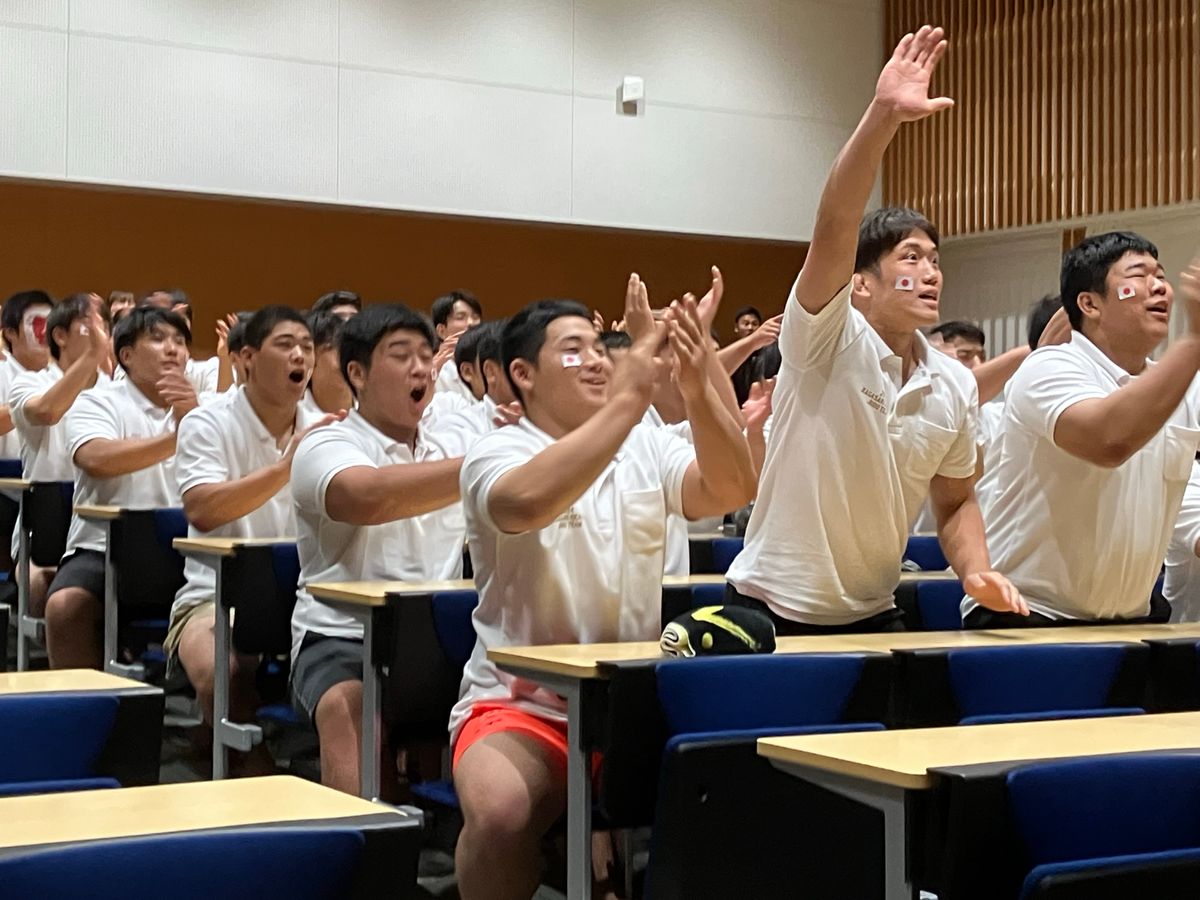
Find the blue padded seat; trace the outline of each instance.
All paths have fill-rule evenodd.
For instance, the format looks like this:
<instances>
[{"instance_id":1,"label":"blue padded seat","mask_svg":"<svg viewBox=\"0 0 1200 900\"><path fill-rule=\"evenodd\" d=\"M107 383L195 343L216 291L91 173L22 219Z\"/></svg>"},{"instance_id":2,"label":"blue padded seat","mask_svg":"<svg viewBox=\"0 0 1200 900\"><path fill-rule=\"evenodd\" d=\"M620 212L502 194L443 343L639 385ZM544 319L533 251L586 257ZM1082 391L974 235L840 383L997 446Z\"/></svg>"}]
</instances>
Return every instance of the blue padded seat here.
<instances>
[{"instance_id":1,"label":"blue padded seat","mask_svg":"<svg viewBox=\"0 0 1200 900\"><path fill-rule=\"evenodd\" d=\"M1122 644L1065 644L967 648L951 650L947 655L949 679L959 708L962 725L1041 718L1052 712L1058 717L1073 712L1128 714L1144 712L1140 707L1112 707L1108 699L1130 646Z\"/></svg>"},{"instance_id":2,"label":"blue padded seat","mask_svg":"<svg viewBox=\"0 0 1200 900\"><path fill-rule=\"evenodd\" d=\"M713 539L712 546L713 568L717 574L725 574L733 561L742 550L744 545L744 538L738 537L726 537Z\"/></svg>"},{"instance_id":3,"label":"blue padded seat","mask_svg":"<svg viewBox=\"0 0 1200 900\"><path fill-rule=\"evenodd\" d=\"M35 897L51 900L86 897L90 900L126 900L133 884L156 889L168 886L172 900L259 900L263 897L285 897L289 900L335 900L346 896L347 886L353 883L365 842L362 833L349 829L284 828L183 833L75 844L0 858L0 897Z\"/></svg>"},{"instance_id":4,"label":"blue padded seat","mask_svg":"<svg viewBox=\"0 0 1200 900\"><path fill-rule=\"evenodd\" d=\"M1200 890L1200 847L1179 850L1127 855L1040 865L1031 870L1023 884L1019 900L1085 900L1128 900L1138 897L1151 897L1155 900L1194 900Z\"/></svg>"},{"instance_id":5,"label":"blue padded seat","mask_svg":"<svg viewBox=\"0 0 1200 900\"><path fill-rule=\"evenodd\" d=\"M115 695L77 694L16 695L0 698L0 735L4 735L4 751L0 755L0 783L75 780L90 778L94 775L94 768L109 739L116 719L119 703Z\"/></svg>"},{"instance_id":6,"label":"blue padded seat","mask_svg":"<svg viewBox=\"0 0 1200 900\"><path fill-rule=\"evenodd\" d=\"M726 589L724 584L702 584L691 586L691 608L696 609L708 606L724 605Z\"/></svg>"},{"instance_id":7,"label":"blue padded seat","mask_svg":"<svg viewBox=\"0 0 1200 900\"><path fill-rule=\"evenodd\" d=\"M944 571L949 565L937 537L933 535L912 535L908 540L905 552L904 559L916 564L922 571Z\"/></svg>"},{"instance_id":8,"label":"blue padded seat","mask_svg":"<svg viewBox=\"0 0 1200 900\"><path fill-rule=\"evenodd\" d=\"M961 583L957 581L919 581L915 587L917 605L924 630L930 631L961 630L963 626L960 608L964 593Z\"/></svg>"}]
</instances>

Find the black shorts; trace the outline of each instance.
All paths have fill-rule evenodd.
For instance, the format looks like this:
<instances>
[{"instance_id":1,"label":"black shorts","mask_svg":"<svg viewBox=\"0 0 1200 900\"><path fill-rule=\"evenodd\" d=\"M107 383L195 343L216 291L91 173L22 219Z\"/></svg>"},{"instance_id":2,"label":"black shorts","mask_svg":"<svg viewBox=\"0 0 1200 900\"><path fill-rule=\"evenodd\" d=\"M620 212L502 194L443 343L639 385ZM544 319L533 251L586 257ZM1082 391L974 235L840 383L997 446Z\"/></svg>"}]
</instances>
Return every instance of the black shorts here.
<instances>
[{"instance_id":1,"label":"black shorts","mask_svg":"<svg viewBox=\"0 0 1200 900\"><path fill-rule=\"evenodd\" d=\"M363 640L333 637L313 632L306 632L292 669L291 677L294 696L301 707L315 723L316 706L326 692L338 683L363 680Z\"/></svg>"},{"instance_id":2,"label":"black shorts","mask_svg":"<svg viewBox=\"0 0 1200 900\"><path fill-rule=\"evenodd\" d=\"M66 588L83 588L102 602L105 591L105 554L100 551L80 549L63 559L49 588L48 595L53 595L56 591Z\"/></svg>"}]
</instances>

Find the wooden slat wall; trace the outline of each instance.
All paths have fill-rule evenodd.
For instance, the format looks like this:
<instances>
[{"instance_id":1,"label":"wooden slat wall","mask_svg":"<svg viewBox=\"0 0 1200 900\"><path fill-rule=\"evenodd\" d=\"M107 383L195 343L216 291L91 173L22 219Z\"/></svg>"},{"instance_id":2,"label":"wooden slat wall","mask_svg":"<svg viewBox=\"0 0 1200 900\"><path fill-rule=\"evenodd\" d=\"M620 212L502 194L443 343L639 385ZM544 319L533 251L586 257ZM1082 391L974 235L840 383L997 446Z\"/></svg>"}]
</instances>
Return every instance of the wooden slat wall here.
<instances>
[{"instance_id":1,"label":"wooden slat wall","mask_svg":"<svg viewBox=\"0 0 1200 900\"><path fill-rule=\"evenodd\" d=\"M885 0L885 53L907 32L925 23L944 26L952 45L935 78L933 91L956 99L956 109L902 129L889 152L884 165L884 198L886 203L913 206L928 215L947 236L1083 218L1099 214L1200 200L1200 0Z\"/></svg>"}]
</instances>

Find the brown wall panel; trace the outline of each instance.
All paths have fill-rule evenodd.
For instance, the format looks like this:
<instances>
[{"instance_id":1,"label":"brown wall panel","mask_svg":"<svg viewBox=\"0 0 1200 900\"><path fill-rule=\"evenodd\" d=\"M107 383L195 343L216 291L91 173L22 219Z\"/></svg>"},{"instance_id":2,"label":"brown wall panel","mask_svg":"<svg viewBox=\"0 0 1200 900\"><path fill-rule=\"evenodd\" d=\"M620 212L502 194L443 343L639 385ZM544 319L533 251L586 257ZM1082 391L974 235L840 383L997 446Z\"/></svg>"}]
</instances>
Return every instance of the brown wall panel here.
<instances>
[{"instance_id":1,"label":"brown wall panel","mask_svg":"<svg viewBox=\"0 0 1200 900\"><path fill-rule=\"evenodd\" d=\"M951 51L935 76L933 90L956 99L956 109L900 131L884 162L884 201L914 206L932 217L946 235L974 233L1200 200L1200 108L1200 0L885 0L885 54L904 33L927 23L946 27Z\"/></svg>"},{"instance_id":2,"label":"brown wall panel","mask_svg":"<svg viewBox=\"0 0 1200 900\"><path fill-rule=\"evenodd\" d=\"M369 300L401 300L425 310L437 294L463 286L479 294L489 319L510 314L532 299L572 296L614 318L621 311L628 272L638 271L650 286L652 303L663 304L686 290L706 291L710 264L722 267L728 288L718 328L724 341L730 334L734 308L752 302L769 315L779 312L804 257L805 244L414 214L158 192L104 189L39 182L0 181L1 297L28 287L41 287L58 296L75 291L125 289L140 292L162 285L187 289L195 305L197 352L205 356L214 346L211 324L220 313L278 303L306 307L324 291L343 287L359 291Z\"/></svg>"}]
</instances>

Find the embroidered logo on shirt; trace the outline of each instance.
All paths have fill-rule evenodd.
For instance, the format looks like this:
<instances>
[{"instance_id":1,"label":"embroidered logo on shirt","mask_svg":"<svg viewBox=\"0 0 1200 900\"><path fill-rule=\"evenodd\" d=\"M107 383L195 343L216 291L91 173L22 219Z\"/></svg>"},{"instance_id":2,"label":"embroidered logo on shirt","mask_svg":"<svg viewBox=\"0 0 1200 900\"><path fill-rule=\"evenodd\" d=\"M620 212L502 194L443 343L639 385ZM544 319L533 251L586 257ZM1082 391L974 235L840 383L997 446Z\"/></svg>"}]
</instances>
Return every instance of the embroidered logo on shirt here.
<instances>
[{"instance_id":1,"label":"embroidered logo on shirt","mask_svg":"<svg viewBox=\"0 0 1200 900\"><path fill-rule=\"evenodd\" d=\"M860 392L867 398L868 404L882 414L886 414L885 397L881 394L876 393L863 386Z\"/></svg>"},{"instance_id":2,"label":"embroidered logo on shirt","mask_svg":"<svg viewBox=\"0 0 1200 900\"><path fill-rule=\"evenodd\" d=\"M557 520L557 524L559 528L572 528L577 529L582 527L582 516L572 507L562 514Z\"/></svg>"}]
</instances>

